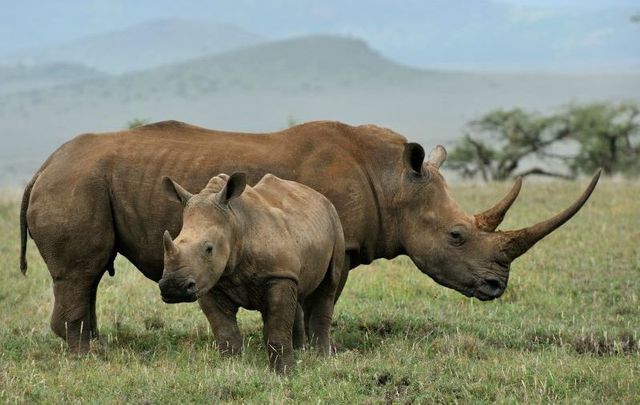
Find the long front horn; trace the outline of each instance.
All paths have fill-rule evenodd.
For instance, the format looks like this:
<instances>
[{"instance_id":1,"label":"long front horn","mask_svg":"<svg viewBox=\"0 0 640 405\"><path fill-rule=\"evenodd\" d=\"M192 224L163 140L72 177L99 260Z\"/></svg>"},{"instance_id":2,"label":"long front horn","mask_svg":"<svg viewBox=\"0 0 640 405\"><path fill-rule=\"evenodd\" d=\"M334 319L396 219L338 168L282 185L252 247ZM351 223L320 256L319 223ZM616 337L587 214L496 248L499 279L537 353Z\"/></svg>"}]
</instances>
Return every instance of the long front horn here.
<instances>
[{"instance_id":1,"label":"long front horn","mask_svg":"<svg viewBox=\"0 0 640 405\"><path fill-rule=\"evenodd\" d=\"M578 212L589 198L595 187L599 179L601 172L600 168L592 179L589 185L580 197L568 208L551 218L530 227L518 230L502 232L502 235L505 239L502 249L510 261L513 260L523 254L540 240L562 225Z\"/></svg>"},{"instance_id":2,"label":"long front horn","mask_svg":"<svg viewBox=\"0 0 640 405\"><path fill-rule=\"evenodd\" d=\"M492 232L497 228L504 218L505 214L515 201L521 189L522 183L522 177L518 177L510 192L499 202L493 207L481 213L474 216L475 218L476 226L481 229L488 232Z\"/></svg>"}]
</instances>

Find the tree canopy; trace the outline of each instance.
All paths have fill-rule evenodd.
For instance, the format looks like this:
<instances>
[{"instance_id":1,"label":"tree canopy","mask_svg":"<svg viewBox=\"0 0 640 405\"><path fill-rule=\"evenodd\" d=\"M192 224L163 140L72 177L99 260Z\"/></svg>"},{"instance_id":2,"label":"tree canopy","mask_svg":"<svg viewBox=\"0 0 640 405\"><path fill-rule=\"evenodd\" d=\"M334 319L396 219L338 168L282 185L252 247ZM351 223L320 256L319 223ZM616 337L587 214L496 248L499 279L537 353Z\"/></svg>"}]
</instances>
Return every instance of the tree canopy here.
<instances>
[{"instance_id":1,"label":"tree canopy","mask_svg":"<svg viewBox=\"0 0 640 405\"><path fill-rule=\"evenodd\" d=\"M634 104L618 104L595 103L586 105L570 106L557 113L544 115L526 112L520 109L504 110L495 110L470 123L466 134L455 146L450 155L450 166L464 177L480 177L486 180L504 180L516 176L541 175L570 178L582 173L590 173L601 166L606 173L636 174L640 172L640 127L638 106Z\"/></svg>"}]
</instances>

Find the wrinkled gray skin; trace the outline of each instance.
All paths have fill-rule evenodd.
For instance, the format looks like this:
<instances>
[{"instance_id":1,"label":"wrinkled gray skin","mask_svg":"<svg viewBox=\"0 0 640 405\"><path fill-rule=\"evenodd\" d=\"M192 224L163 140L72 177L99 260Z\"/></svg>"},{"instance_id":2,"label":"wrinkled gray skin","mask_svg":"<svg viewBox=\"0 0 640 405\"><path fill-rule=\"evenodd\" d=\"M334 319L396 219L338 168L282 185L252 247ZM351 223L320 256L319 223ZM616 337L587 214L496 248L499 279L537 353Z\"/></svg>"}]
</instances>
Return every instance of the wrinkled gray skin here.
<instances>
[{"instance_id":1,"label":"wrinkled gray skin","mask_svg":"<svg viewBox=\"0 0 640 405\"><path fill-rule=\"evenodd\" d=\"M344 249L343 231L336 210L328 199L308 187L267 174L253 187L246 186L246 174L236 173L230 177L223 173L214 177L200 193L193 195L169 178L165 178L164 186L169 196L183 204L183 227L173 242L167 230L164 235L164 270L159 285L163 300L168 303L197 301L212 325L217 344L225 352L239 352L242 347L242 338L235 318L239 307L261 311L264 323L264 339L272 368L281 373L293 368L293 339L301 346L304 335L298 302L307 316L310 342L324 354L330 354L330 328L336 294L346 281L347 270L343 267ZM298 315L297 323L294 337L294 324Z\"/></svg>"},{"instance_id":2,"label":"wrinkled gray skin","mask_svg":"<svg viewBox=\"0 0 640 405\"><path fill-rule=\"evenodd\" d=\"M502 295L507 285L510 263L573 216L588 199L598 180L597 174L576 202L553 218L517 231L495 231L518 194L521 182L517 181L512 191L492 208L475 216L465 213L451 197L439 169L447 157L444 147L435 147L427 160L423 147L390 130L372 125L352 126L337 122L311 122L269 134L248 134L211 130L173 121L166 121L114 133L81 135L63 145L49 157L26 187L20 213L21 235L21 270L26 273L27 265L25 257L28 233L33 238L52 276L55 301L51 321L51 329L67 342L72 351L89 350L89 339L97 336L96 295L100 280L106 272L114 274L113 261L117 254L123 255L151 280L160 281L163 269L162 233L168 229L174 236L180 230L182 217L176 203L167 203L161 185L163 176L172 176L187 190L199 191L218 173L247 172L249 184L254 184L267 173L311 187L329 199L338 211L345 236L344 264L347 269L382 258L390 259L406 253L421 271L443 285L482 300L496 299Z\"/></svg>"}]
</instances>

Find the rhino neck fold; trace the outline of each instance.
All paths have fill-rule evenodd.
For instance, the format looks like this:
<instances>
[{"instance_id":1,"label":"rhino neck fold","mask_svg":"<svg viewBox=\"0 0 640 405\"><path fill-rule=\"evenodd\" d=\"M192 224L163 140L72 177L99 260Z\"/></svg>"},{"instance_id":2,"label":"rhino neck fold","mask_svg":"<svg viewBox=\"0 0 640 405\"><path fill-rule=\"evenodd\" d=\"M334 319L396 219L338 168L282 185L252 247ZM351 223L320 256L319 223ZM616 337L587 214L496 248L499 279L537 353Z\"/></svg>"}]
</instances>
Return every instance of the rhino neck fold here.
<instances>
[{"instance_id":1,"label":"rhino neck fold","mask_svg":"<svg viewBox=\"0 0 640 405\"><path fill-rule=\"evenodd\" d=\"M386 210L386 205L390 199L387 197L378 178L371 174L375 172L370 169L366 162L361 162L372 194L376 215L376 230L375 235L368 235L370 239L365 240L360 249L360 256L361 264L368 264L379 258L392 259L403 253L399 243L397 232L396 222L390 219L391 217Z\"/></svg>"},{"instance_id":2,"label":"rhino neck fold","mask_svg":"<svg viewBox=\"0 0 640 405\"><path fill-rule=\"evenodd\" d=\"M239 262L243 260L244 252L244 242L242 235L248 234L245 232L251 232L245 221L242 221L239 216L236 215L237 204L234 204L234 207L230 209L228 213L231 224L230 247L229 257L224 271L224 275L230 275L234 273Z\"/></svg>"}]
</instances>

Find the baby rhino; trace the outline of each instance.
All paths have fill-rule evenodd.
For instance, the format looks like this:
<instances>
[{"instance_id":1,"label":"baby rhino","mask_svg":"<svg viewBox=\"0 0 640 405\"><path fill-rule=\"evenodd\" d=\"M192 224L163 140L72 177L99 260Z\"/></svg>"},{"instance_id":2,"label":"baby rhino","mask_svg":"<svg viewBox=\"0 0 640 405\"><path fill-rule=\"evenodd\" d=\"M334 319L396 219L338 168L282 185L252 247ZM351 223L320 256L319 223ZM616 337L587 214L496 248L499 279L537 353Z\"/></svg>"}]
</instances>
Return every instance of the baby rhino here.
<instances>
[{"instance_id":1,"label":"baby rhino","mask_svg":"<svg viewBox=\"0 0 640 405\"><path fill-rule=\"evenodd\" d=\"M343 270L344 248L343 230L334 206L324 196L308 187L267 174L253 187L247 186L245 173L221 174L213 178L199 194L192 195L168 177L162 179L165 189L184 206L182 230L173 242L168 232L164 233L164 272L159 284L163 301L169 303L197 301L210 322L217 343L222 351L237 352L242 349L242 338L235 318L239 307L260 311L264 322L263 334L272 368L279 372L289 371L293 364L293 344L302 345L304 340L303 310L311 344L325 354L330 352L330 327L336 294L343 287L347 273Z\"/></svg>"}]
</instances>

